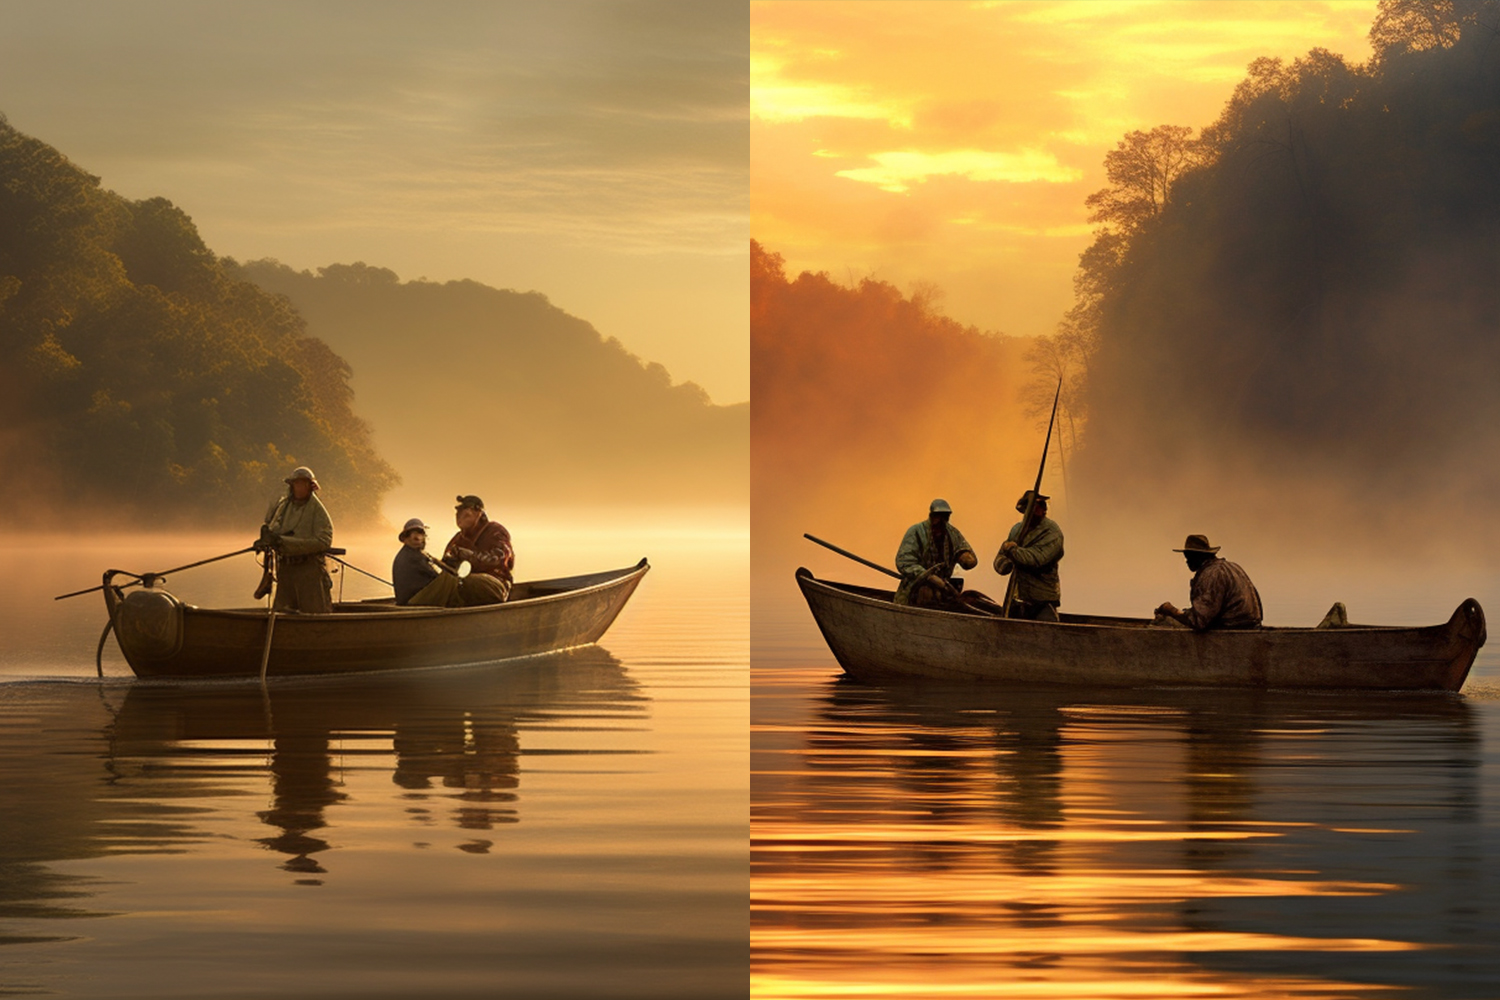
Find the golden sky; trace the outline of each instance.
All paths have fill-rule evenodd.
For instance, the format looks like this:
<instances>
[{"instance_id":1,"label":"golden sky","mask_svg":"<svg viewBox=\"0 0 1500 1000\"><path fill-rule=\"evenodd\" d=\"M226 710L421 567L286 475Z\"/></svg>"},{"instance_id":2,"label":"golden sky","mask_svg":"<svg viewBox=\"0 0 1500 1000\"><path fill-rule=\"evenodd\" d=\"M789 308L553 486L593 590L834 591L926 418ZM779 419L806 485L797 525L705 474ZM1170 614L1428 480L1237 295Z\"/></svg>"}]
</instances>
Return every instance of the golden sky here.
<instances>
[{"instance_id":1,"label":"golden sky","mask_svg":"<svg viewBox=\"0 0 1500 1000\"><path fill-rule=\"evenodd\" d=\"M953 318L989 330L1021 335L1048 334L1070 304L1077 257L1091 239L1084 198L1105 185L1102 157L1128 132L1172 123L1200 128L1215 119L1251 61L1264 55L1292 59L1321 46L1357 62L1369 58L1367 35L1376 0L1296 2L1210 0L1068 0L1064 2L903 2L763 0L751 4L751 235L787 259L788 273L824 269L840 283L872 276L907 290L933 284L944 294L939 307Z\"/></svg>"},{"instance_id":2,"label":"golden sky","mask_svg":"<svg viewBox=\"0 0 1500 1000\"><path fill-rule=\"evenodd\" d=\"M18 130L51 144L127 198L166 197L190 214L213 251L243 260L272 257L299 269L359 260L392 269L404 279L472 279L501 288L538 291L681 380L696 380L721 404L748 399L747 11L743 0L584 0L552 5L520 0L205 3L193 0L98 3L75 0L0 0L0 110Z\"/></svg>"}]
</instances>

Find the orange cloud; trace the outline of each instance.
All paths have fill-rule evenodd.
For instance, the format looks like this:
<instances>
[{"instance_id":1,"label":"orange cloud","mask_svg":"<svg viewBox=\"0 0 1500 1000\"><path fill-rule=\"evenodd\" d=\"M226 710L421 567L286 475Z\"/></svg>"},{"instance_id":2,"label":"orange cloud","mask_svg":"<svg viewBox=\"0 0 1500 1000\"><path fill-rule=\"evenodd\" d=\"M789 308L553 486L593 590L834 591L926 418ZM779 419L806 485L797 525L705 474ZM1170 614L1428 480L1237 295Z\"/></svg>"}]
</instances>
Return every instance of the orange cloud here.
<instances>
[{"instance_id":1,"label":"orange cloud","mask_svg":"<svg viewBox=\"0 0 1500 1000\"><path fill-rule=\"evenodd\" d=\"M786 255L788 270L826 270L838 280L872 276L904 288L930 281L945 290L944 311L962 322L1022 336L1050 333L1070 303L1076 258L1091 240L1083 198L1104 185L1102 158L1127 131L1171 123L1200 127L1214 120L1250 61L1261 56L1297 57L1320 45L1357 61L1368 57L1367 33L1376 0L1349 2L1006 2L1002 3L812 2L786 1L751 6L751 235Z\"/></svg>"}]
</instances>

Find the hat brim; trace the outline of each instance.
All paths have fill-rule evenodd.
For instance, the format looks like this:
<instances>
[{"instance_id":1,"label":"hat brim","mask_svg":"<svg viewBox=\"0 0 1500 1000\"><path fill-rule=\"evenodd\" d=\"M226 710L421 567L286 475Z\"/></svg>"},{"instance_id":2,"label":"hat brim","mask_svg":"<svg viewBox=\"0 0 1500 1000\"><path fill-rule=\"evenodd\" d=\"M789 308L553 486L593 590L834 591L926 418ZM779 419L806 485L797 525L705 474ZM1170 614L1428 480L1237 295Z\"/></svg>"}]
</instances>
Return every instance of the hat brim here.
<instances>
[{"instance_id":1,"label":"hat brim","mask_svg":"<svg viewBox=\"0 0 1500 1000\"><path fill-rule=\"evenodd\" d=\"M1212 547L1204 549L1192 548L1193 549L1183 548L1174 548L1172 551L1185 554L1193 553L1202 554L1215 554L1219 551L1221 547Z\"/></svg>"}]
</instances>

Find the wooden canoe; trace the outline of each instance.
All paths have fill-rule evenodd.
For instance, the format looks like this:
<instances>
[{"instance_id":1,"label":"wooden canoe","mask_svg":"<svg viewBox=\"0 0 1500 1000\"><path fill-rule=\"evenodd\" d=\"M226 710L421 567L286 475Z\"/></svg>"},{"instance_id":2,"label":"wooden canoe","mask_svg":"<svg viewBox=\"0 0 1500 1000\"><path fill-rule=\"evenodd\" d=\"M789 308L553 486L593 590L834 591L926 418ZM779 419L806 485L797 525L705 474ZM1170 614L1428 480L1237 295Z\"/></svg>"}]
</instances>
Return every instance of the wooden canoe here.
<instances>
[{"instance_id":1,"label":"wooden canoe","mask_svg":"<svg viewBox=\"0 0 1500 1000\"><path fill-rule=\"evenodd\" d=\"M1198 633L1185 629L1152 626L1147 619L1063 614L1059 623L1036 622L895 605L892 592L816 579L807 569L797 569L796 580L829 647L846 673L855 677L910 676L1029 685L1061 684L1112 687L1195 686L1288 689L1335 689L1458 691L1487 635L1483 610L1474 599L1463 601L1446 624L1422 627L1352 625L1334 628L1271 627Z\"/></svg>"},{"instance_id":2,"label":"wooden canoe","mask_svg":"<svg viewBox=\"0 0 1500 1000\"><path fill-rule=\"evenodd\" d=\"M397 607L392 599L335 604L333 614L276 613L267 677L308 676L485 663L549 653L595 643L614 621L650 566L644 558L635 567L572 577L517 583L505 604L456 609ZM270 622L266 608L214 610L183 603L159 587L129 591L106 585L103 592L119 647L136 675L143 678L258 678Z\"/></svg>"}]
</instances>

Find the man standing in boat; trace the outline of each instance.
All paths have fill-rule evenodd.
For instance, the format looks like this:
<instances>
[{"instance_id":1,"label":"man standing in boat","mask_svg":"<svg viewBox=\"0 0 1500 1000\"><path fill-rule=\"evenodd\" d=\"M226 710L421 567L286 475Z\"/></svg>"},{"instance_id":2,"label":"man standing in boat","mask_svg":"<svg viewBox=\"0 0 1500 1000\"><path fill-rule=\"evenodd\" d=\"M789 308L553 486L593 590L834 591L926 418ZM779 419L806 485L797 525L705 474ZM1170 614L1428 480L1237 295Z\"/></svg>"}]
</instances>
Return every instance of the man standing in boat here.
<instances>
[{"instance_id":1,"label":"man standing in boat","mask_svg":"<svg viewBox=\"0 0 1500 1000\"><path fill-rule=\"evenodd\" d=\"M1212 629L1252 629L1261 627L1263 612L1258 592L1246 572L1237 564L1217 557L1218 547L1211 546L1204 534L1188 535L1183 548L1172 550L1184 554L1187 565L1194 573L1190 587L1191 607L1181 611L1168 601L1156 608L1156 613L1170 618L1197 631Z\"/></svg>"},{"instance_id":2,"label":"man standing in boat","mask_svg":"<svg viewBox=\"0 0 1500 1000\"><path fill-rule=\"evenodd\" d=\"M482 499L473 495L456 496L455 521L459 529L445 548L442 562L454 568L467 561L472 571L463 579L452 573L442 573L410 600L410 605L450 607L489 605L506 602L511 591L514 556L509 533L502 525L488 518Z\"/></svg>"},{"instance_id":3,"label":"man standing in boat","mask_svg":"<svg viewBox=\"0 0 1500 1000\"><path fill-rule=\"evenodd\" d=\"M288 492L269 507L256 549L274 559L276 586L275 610L326 614L332 612L331 581L323 554L332 547L333 525L327 510L316 495L319 487L311 468L297 467L286 480ZM264 596L264 590L257 592L257 597Z\"/></svg>"},{"instance_id":4,"label":"man standing in boat","mask_svg":"<svg viewBox=\"0 0 1500 1000\"><path fill-rule=\"evenodd\" d=\"M1059 563L1064 554L1064 537L1057 523L1047 517L1049 496L1037 494L1033 503L1033 490L1027 490L1017 502L1016 509L1023 514L1023 520L1014 524L994 560L994 570L1002 576L1015 572L1016 576L1012 613L1014 617L1042 621L1058 622L1057 608L1060 604L1060 586ZM1024 517L1029 505L1032 511L1029 521Z\"/></svg>"},{"instance_id":5,"label":"man standing in boat","mask_svg":"<svg viewBox=\"0 0 1500 1000\"><path fill-rule=\"evenodd\" d=\"M972 547L957 528L949 524L952 508L944 499L934 499L930 505L928 518L911 526L906 532L896 555L896 567L902 578L895 596L895 603L919 606L931 606L943 602L952 589L945 582L950 580L955 564L969 570L977 566L977 558Z\"/></svg>"}]
</instances>

